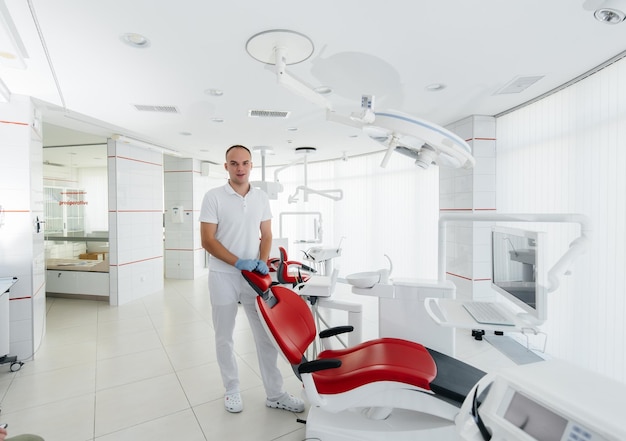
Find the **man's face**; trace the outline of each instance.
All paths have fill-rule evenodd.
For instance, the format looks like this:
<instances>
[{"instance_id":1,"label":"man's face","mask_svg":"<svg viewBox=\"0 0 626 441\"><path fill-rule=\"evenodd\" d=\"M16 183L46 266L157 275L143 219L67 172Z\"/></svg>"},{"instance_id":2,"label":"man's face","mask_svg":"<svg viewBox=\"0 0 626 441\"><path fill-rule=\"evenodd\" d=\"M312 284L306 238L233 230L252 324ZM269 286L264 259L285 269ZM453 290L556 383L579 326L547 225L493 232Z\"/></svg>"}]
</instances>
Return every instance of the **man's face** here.
<instances>
[{"instance_id":1,"label":"man's face","mask_svg":"<svg viewBox=\"0 0 626 441\"><path fill-rule=\"evenodd\" d=\"M233 148L228 153L226 158L225 169L228 171L230 180L235 184L243 184L248 182L250 171L252 167L251 157L248 151L242 148Z\"/></svg>"}]
</instances>

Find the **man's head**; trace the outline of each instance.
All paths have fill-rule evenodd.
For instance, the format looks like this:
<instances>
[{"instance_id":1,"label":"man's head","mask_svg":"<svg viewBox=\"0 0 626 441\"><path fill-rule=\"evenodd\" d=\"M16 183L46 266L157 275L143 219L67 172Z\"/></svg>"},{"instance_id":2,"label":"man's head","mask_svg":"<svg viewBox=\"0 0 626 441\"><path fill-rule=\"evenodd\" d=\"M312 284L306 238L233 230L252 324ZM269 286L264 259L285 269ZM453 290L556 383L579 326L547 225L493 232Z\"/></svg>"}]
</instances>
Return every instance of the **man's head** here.
<instances>
[{"instance_id":1,"label":"man's head","mask_svg":"<svg viewBox=\"0 0 626 441\"><path fill-rule=\"evenodd\" d=\"M225 156L226 160L224 167L228 172L231 183L238 185L248 183L250 171L252 169L251 152L247 147L240 145L233 145L227 149Z\"/></svg>"}]
</instances>

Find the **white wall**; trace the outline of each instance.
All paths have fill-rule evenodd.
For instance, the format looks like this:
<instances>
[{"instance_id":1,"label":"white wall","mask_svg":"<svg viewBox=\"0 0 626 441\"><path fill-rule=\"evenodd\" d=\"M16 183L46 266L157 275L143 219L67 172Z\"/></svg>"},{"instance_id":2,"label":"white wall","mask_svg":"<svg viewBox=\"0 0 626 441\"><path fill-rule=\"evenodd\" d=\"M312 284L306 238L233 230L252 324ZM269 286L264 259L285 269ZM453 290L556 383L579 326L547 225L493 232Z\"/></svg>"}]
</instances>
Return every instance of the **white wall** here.
<instances>
[{"instance_id":1,"label":"white wall","mask_svg":"<svg viewBox=\"0 0 626 441\"><path fill-rule=\"evenodd\" d=\"M380 153L325 163L308 163L308 186L316 190L343 189L343 199L336 202L318 195L310 195L307 203L300 198L299 203L289 204L287 200L304 181L304 169L302 164L298 164L279 173L279 179L285 188L276 201L271 201L273 216L273 237L279 237L279 216L281 212L304 211L309 212L318 211L322 213L323 246L337 246L342 239L342 256L336 260L340 278L355 272L375 270L389 266L383 254L388 254L393 262L393 277L437 279L437 226L439 201L438 188L439 168L433 167L425 171L416 167L411 159L399 154L394 154L386 168L381 168L380 164L384 154ZM294 244L293 240L299 238L297 232L284 230L283 235L290 237L289 255L292 260L302 260L303 255L298 251L317 244ZM266 175L266 180L273 180L274 172L272 168Z\"/></svg>"},{"instance_id":2,"label":"white wall","mask_svg":"<svg viewBox=\"0 0 626 441\"><path fill-rule=\"evenodd\" d=\"M549 296L549 319L544 328L548 336L548 353L626 382L626 294L626 60L621 60L586 79L534 104L497 119L497 207L500 212L569 212L586 214L592 219L593 243L590 250L573 268L573 273L560 289ZM551 245L548 250L552 260L562 252L576 232L576 227L565 225L541 225L542 229L548 232Z\"/></svg>"}]
</instances>

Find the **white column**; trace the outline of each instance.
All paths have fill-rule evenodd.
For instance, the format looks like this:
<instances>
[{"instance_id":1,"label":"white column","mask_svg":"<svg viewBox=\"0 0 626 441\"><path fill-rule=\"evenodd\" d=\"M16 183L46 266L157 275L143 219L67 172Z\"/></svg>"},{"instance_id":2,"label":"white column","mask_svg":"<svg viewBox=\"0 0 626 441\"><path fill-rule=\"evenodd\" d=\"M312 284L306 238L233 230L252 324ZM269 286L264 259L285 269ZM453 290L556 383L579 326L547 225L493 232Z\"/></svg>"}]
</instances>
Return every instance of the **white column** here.
<instances>
[{"instance_id":1,"label":"white column","mask_svg":"<svg viewBox=\"0 0 626 441\"><path fill-rule=\"evenodd\" d=\"M208 274L208 266L205 252L201 245L198 217L204 193L207 189L206 178L201 172L201 161L193 159L164 156L165 210L165 277L176 279L194 279Z\"/></svg>"},{"instance_id":2,"label":"white column","mask_svg":"<svg viewBox=\"0 0 626 441\"><path fill-rule=\"evenodd\" d=\"M446 127L466 140L471 147L477 164L471 169L458 169L440 168L440 212L446 212L496 211L496 193L495 188L496 174L495 161L496 129L495 118L487 116L472 116ZM448 223L446 254L446 267L447 279L453 281L457 288L457 299L488 299L494 295L490 287L490 229L492 224L485 222L476 223L468 222Z\"/></svg>"},{"instance_id":3,"label":"white column","mask_svg":"<svg viewBox=\"0 0 626 441\"><path fill-rule=\"evenodd\" d=\"M163 257L164 238L163 219L163 156L161 152L129 144L119 143L110 139L108 143L109 218L110 262L110 304L120 305L156 292L163 289L164 262Z\"/></svg>"},{"instance_id":4,"label":"white column","mask_svg":"<svg viewBox=\"0 0 626 441\"><path fill-rule=\"evenodd\" d=\"M31 358L40 344L45 332L45 264L43 230L43 224L37 225L37 220L43 221L43 195L41 117L29 97L13 95L10 103L0 104L0 202L0 277L18 277L18 282L11 288L9 305L10 335L10 354L15 355L22 360Z\"/></svg>"}]
</instances>

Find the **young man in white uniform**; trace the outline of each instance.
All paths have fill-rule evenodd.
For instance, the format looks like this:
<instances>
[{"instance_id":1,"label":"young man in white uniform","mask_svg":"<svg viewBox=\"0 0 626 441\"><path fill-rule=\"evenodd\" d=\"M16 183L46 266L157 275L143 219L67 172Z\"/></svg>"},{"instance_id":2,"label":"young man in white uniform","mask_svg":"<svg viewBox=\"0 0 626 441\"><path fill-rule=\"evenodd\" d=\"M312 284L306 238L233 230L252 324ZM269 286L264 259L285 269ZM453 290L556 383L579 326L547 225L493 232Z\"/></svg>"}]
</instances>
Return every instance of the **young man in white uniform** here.
<instances>
[{"instance_id":1,"label":"young man in white uniform","mask_svg":"<svg viewBox=\"0 0 626 441\"><path fill-rule=\"evenodd\" d=\"M229 174L229 180L226 185L208 191L204 197L200 214L202 247L210 253L209 270L209 290L216 343L217 359L225 389L225 407L230 412L241 412L243 408L236 359L233 348L233 333L239 301L246 314L254 335L261 374L267 397L266 406L297 412L304 412L304 401L284 392L282 376L277 366L278 352L265 330L255 309L255 292L241 275L241 270L258 271L267 275L268 269L266 262L269 256L272 238L269 199L265 193L249 185L249 177L252 166L250 151L245 146L236 145L227 149L225 168Z\"/></svg>"}]
</instances>

